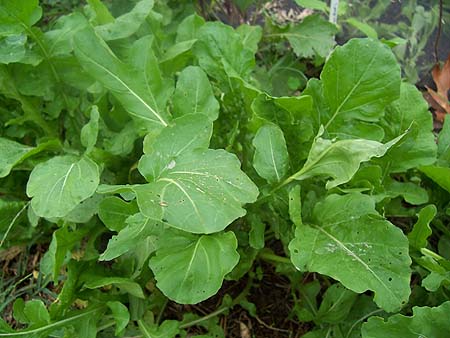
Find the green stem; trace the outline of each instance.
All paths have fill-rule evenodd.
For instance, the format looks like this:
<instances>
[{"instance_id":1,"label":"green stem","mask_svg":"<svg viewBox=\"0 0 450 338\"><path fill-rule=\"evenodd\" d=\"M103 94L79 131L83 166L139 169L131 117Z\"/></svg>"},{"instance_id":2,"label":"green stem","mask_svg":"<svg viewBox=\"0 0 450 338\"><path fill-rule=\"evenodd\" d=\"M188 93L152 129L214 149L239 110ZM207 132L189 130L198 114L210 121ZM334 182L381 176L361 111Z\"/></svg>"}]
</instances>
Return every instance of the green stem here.
<instances>
[{"instance_id":1,"label":"green stem","mask_svg":"<svg viewBox=\"0 0 450 338\"><path fill-rule=\"evenodd\" d=\"M289 258L285 257L279 256L268 251L261 251L258 255L259 258L266 261L271 262L277 262L281 263L292 264L291 260Z\"/></svg>"},{"instance_id":2,"label":"green stem","mask_svg":"<svg viewBox=\"0 0 450 338\"><path fill-rule=\"evenodd\" d=\"M217 316L229 310L240 303L243 299L245 299L249 292L253 284L253 280L250 276L246 286L242 292L235 298L230 306L225 306L221 307L215 311L207 315L187 323L180 325L180 329L184 329L198 324L204 321Z\"/></svg>"},{"instance_id":3,"label":"green stem","mask_svg":"<svg viewBox=\"0 0 450 338\"><path fill-rule=\"evenodd\" d=\"M431 256L433 258L438 261L443 260L445 260L445 258L434 252L426 248L423 248L419 250L421 253L427 256Z\"/></svg>"},{"instance_id":4,"label":"green stem","mask_svg":"<svg viewBox=\"0 0 450 338\"><path fill-rule=\"evenodd\" d=\"M168 303L168 299L167 297L159 312L156 320L156 324L158 324L159 325L161 321L162 317L163 314L166 307Z\"/></svg>"},{"instance_id":5,"label":"green stem","mask_svg":"<svg viewBox=\"0 0 450 338\"><path fill-rule=\"evenodd\" d=\"M97 328L97 332L100 332L106 329L115 325L115 321L114 321L107 323L102 326L101 326Z\"/></svg>"},{"instance_id":6,"label":"green stem","mask_svg":"<svg viewBox=\"0 0 450 338\"><path fill-rule=\"evenodd\" d=\"M57 327L66 325L72 321L76 321L83 317L89 316L93 313L103 309L103 307L99 307L92 309L83 313L64 319L54 323L49 324L45 326L30 330L24 330L19 332L7 333L0 333L0 337L5 337L30 336L34 334L37 334Z\"/></svg>"},{"instance_id":7,"label":"green stem","mask_svg":"<svg viewBox=\"0 0 450 338\"><path fill-rule=\"evenodd\" d=\"M219 315L229 310L229 307L225 306L225 307L220 308L213 312L205 316L192 321L182 325L180 325L180 329L184 329L198 324L209 319Z\"/></svg>"},{"instance_id":8,"label":"green stem","mask_svg":"<svg viewBox=\"0 0 450 338\"><path fill-rule=\"evenodd\" d=\"M2 247L8 235L16 221L20 216L25 209L26 209L30 202L27 202L23 207L15 216L10 223L1 241L0 242L0 248Z\"/></svg>"}]
</instances>

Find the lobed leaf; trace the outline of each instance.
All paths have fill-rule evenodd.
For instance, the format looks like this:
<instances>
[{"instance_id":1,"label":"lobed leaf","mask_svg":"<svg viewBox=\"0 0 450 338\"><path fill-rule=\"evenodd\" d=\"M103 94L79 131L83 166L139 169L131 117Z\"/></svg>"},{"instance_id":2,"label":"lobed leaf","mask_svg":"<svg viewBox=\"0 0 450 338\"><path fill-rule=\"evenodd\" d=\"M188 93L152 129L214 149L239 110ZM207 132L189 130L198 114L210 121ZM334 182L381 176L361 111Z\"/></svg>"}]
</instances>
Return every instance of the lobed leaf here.
<instances>
[{"instance_id":1,"label":"lobed leaf","mask_svg":"<svg viewBox=\"0 0 450 338\"><path fill-rule=\"evenodd\" d=\"M116 258L129 251L134 249L141 242L145 240L152 247L147 251L150 253L158 248L159 237L158 237L162 230L163 226L160 222L147 217L139 213L138 213L127 218L125 227L119 231L118 235L113 236L109 241L106 250L101 255L99 259L107 261Z\"/></svg>"},{"instance_id":2,"label":"lobed leaf","mask_svg":"<svg viewBox=\"0 0 450 338\"><path fill-rule=\"evenodd\" d=\"M434 136L432 131L433 127L432 117L428 110L428 105L423 98L421 93L413 84L402 83L399 98L387 106L385 117L382 119L381 124L385 130L385 139L391 139L400 135L407 129L410 129L409 133L399 142L388 151L382 161L387 166L390 172L402 172L419 166L432 165L436 160L436 156L437 148Z\"/></svg>"},{"instance_id":3,"label":"lobed leaf","mask_svg":"<svg viewBox=\"0 0 450 338\"><path fill-rule=\"evenodd\" d=\"M386 322L383 318L377 317L371 317L362 327L362 338L383 338L387 337L398 338L407 338L428 337L443 338L447 336L450 331L450 322L447 317L450 311L450 302L446 302L436 307L413 307L413 316L406 316L399 314L389 317Z\"/></svg>"},{"instance_id":4,"label":"lobed leaf","mask_svg":"<svg viewBox=\"0 0 450 338\"><path fill-rule=\"evenodd\" d=\"M297 226L295 237L289 245L292 261L299 270L304 271L318 272L331 277L339 281L346 287L355 292L360 293L370 290L375 292L374 299L378 306L389 312L397 311L407 302L410 292L409 284L411 273L410 268L411 260L408 254L408 240L401 231L389 222L379 216L375 209L375 203L369 196L355 193L342 196L332 194L314 207L314 224Z\"/></svg>"},{"instance_id":5,"label":"lobed leaf","mask_svg":"<svg viewBox=\"0 0 450 338\"><path fill-rule=\"evenodd\" d=\"M326 188L330 189L344 183L348 182L358 170L361 163L369 160L374 157L380 157L384 155L386 151L398 142L404 135L404 134L384 144L375 141L362 139L342 140L334 142L320 137L324 131L322 127L312 146L307 160L302 169L293 175L290 179L301 180L316 176L332 177L334 179L327 182Z\"/></svg>"},{"instance_id":6,"label":"lobed leaf","mask_svg":"<svg viewBox=\"0 0 450 338\"><path fill-rule=\"evenodd\" d=\"M433 205L429 205L420 210L418 215L418 219L414 226L412 231L408 235L410 246L419 250L426 247L428 243L427 238L432 234L432 230L430 226L430 223L436 215L437 211L436 207Z\"/></svg>"},{"instance_id":7,"label":"lobed leaf","mask_svg":"<svg viewBox=\"0 0 450 338\"><path fill-rule=\"evenodd\" d=\"M307 58L318 57L325 58L331 50L335 44L334 36L338 31L336 26L322 18L320 15L309 15L301 22L289 28L289 31L280 34L286 37L291 45L295 54L299 57Z\"/></svg>"}]
</instances>

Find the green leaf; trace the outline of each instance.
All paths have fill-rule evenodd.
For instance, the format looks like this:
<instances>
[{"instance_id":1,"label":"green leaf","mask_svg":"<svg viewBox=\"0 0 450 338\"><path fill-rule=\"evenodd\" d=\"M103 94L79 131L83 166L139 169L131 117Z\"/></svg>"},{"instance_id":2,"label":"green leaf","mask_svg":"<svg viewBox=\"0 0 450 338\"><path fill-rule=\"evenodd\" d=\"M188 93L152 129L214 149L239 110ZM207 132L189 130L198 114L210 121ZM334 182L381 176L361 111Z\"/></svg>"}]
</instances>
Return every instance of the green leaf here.
<instances>
[{"instance_id":1,"label":"green leaf","mask_svg":"<svg viewBox=\"0 0 450 338\"><path fill-rule=\"evenodd\" d=\"M98 213L99 204L105 196L93 193L95 194L93 195L79 204L73 209L64 217L64 221L75 223L85 223L89 222L94 215Z\"/></svg>"},{"instance_id":2,"label":"green leaf","mask_svg":"<svg viewBox=\"0 0 450 338\"><path fill-rule=\"evenodd\" d=\"M68 155L66 156L58 156L36 166L31 173L27 186L27 195L32 198L31 205L34 211L38 216L47 218L58 217L64 217L80 203L86 199L93 195L99 183L99 169L96 163L86 157L79 157Z\"/></svg>"},{"instance_id":3,"label":"green leaf","mask_svg":"<svg viewBox=\"0 0 450 338\"><path fill-rule=\"evenodd\" d=\"M253 165L259 175L264 178L270 183L280 182L281 180L287 173L289 165L289 157L283 133L281 129L276 124L266 124L259 129L254 138L252 143L255 148L255 152L253 160Z\"/></svg>"},{"instance_id":4,"label":"green leaf","mask_svg":"<svg viewBox=\"0 0 450 338\"><path fill-rule=\"evenodd\" d=\"M195 13L189 16L188 16L179 23L177 30L176 43L187 41L196 40L198 36L200 28L206 23L203 18Z\"/></svg>"},{"instance_id":5,"label":"green leaf","mask_svg":"<svg viewBox=\"0 0 450 338\"><path fill-rule=\"evenodd\" d=\"M13 167L20 163L29 157L48 149L59 149L59 141L55 139L51 139L38 145L37 147L30 147L8 139L0 137L0 178L8 176Z\"/></svg>"},{"instance_id":6,"label":"green leaf","mask_svg":"<svg viewBox=\"0 0 450 338\"><path fill-rule=\"evenodd\" d=\"M432 166L423 166L418 169L422 172L441 187L442 188L449 192L450 192L450 168L448 167Z\"/></svg>"},{"instance_id":7,"label":"green leaf","mask_svg":"<svg viewBox=\"0 0 450 338\"><path fill-rule=\"evenodd\" d=\"M99 129L99 114L97 106L92 106L90 114L90 120L81 130L80 138L83 146L86 147L86 153L89 154L93 149L96 143Z\"/></svg>"},{"instance_id":8,"label":"green leaf","mask_svg":"<svg viewBox=\"0 0 450 338\"><path fill-rule=\"evenodd\" d=\"M312 111L313 101L311 96L307 95L292 97L271 97L263 93L259 93L251 103L251 109L258 119L264 119L263 123L267 121L277 125L282 129L290 156L290 162L295 163L300 159L303 161L307 155L307 151L310 147L311 140L314 134L310 120Z\"/></svg>"},{"instance_id":9,"label":"green leaf","mask_svg":"<svg viewBox=\"0 0 450 338\"><path fill-rule=\"evenodd\" d=\"M394 198L398 196L403 196L404 200L409 203L413 205L420 205L428 202L428 198L429 199L427 190L414 183L410 182L399 182L392 179L385 179L384 182L385 193L388 197Z\"/></svg>"},{"instance_id":10,"label":"green leaf","mask_svg":"<svg viewBox=\"0 0 450 338\"><path fill-rule=\"evenodd\" d=\"M288 180L302 180L319 175L334 178L326 183L326 188L330 189L344 183L348 182L358 170L361 163L369 160L374 157L380 157L384 155L388 149L398 142L404 136L402 135L384 144L374 141L362 139L342 140L334 142L320 137L324 131L322 127L312 146L307 160L302 169L290 177Z\"/></svg>"},{"instance_id":11,"label":"green leaf","mask_svg":"<svg viewBox=\"0 0 450 338\"><path fill-rule=\"evenodd\" d=\"M73 229L67 224L53 232L50 245L41 262L40 267L42 272L47 275L51 275L54 281L57 281L59 276L61 267L71 250L88 234L91 227L85 226L78 229Z\"/></svg>"},{"instance_id":12,"label":"green leaf","mask_svg":"<svg viewBox=\"0 0 450 338\"><path fill-rule=\"evenodd\" d=\"M291 45L295 53L298 57L309 58L318 57L325 58L331 50L335 44L334 36L338 31L337 27L333 24L325 20L319 15L309 15L300 23L290 27L288 31L284 33L280 33L280 35L286 37Z\"/></svg>"},{"instance_id":13,"label":"green leaf","mask_svg":"<svg viewBox=\"0 0 450 338\"><path fill-rule=\"evenodd\" d=\"M378 35L376 30L369 25L369 24L362 21L358 20L355 18L349 18L345 21L356 28L366 35L368 37L374 39L378 39Z\"/></svg>"},{"instance_id":14,"label":"green leaf","mask_svg":"<svg viewBox=\"0 0 450 338\"><path fill-rule=\"evenodd\" d=\"M18 298L14 301L13 306L13 315L14 319L18 321L20 323L26 324L28 321L28 319L24 312L25 302L22 298Z\"/></svg>"},{"instance_id":15,"label":"green leaf","mask_svg":"<svg viewBox=\"0 0 450 338\"><path fill-rule=\"evenodd\" d=\"M28 48L27 43L27 36L23 34L19 34L15 35L9 35L5 37L0 37L0 63L7 64L19 62L29 64L35 66L41 62L42 58L36 53Z\"/></svg>"},{"instance_id":16,"label":"green leaf","mask_svg":"<svg viewBox=\"0 0 450 338\"><path fill-rule=\"evenodd\" d=\"M390 104L386 109L386 114L381 123L385 131L385 140L391 139L403 133L406 129L410 129L408 134L399 142L388 151L385 157L382 161L386 165L389 172L402 172L420 166L433 164L436 160L436 144L433 132L433 124L432 117L428 110L428 103L423 99L422 94L413 84L402 83L401 87L400 98Z\"/></svg>"},{"instance_id":17,"label":"green leaf","mask_svg":"<svg viewBox=\"0 0 450 338\"><path fill-rule=\"evenodd\" d=\"M318 10L325 12L328 12L329 10L328 6L327 6L326 2L318 0L295 0L296 4L302 7L311 9Z\"/></svg>"},{"instance_id":18,"label":"green leaf","mask_svg":"<svg viewBox=\"0 0 450 338\"><path fill-rule=\"evenodd\" d=\"M145 21L145 20L150 14L154 4L154 0L140 0L132 10L124 14L117 18L112 22L99 26L95 27L96 32L106 41L126 38L134 34Z\"/></svg>"},{"instance_id":19,"label":"green leaf","mask_svg":"<svg viewBox=\"0 0 450 338\"><path fill-rule=\"evenodd\" d=\"M235 219L245 215L245 211L241 206L246 203L252 203L257 199L258 189L253 183L240 169L240 163L236 156L221 150L213 150L209 149L188 152L177 157L166 164L166 169L159 174L152 183L133 187L137 196L139 208L144 215L160 220L165 220L169 225L182 230L194 233L212 233L222 230ZM140 167L148 167L156 157L152 155L141 159Z\"/></svg>"},{"instance_id":20,"label":"green leaf","mask_svg":"<svg viewBox=\"0 0 450 338\"><path fill-rule=\"evenodd\" d=\"M149 263L157 281L157 287L169 298L179 303L186 304L194 304L206 299L215 294L221 286L224 276L232 270L239 260L239 256L236 250L237 242L235 235L231 232L209 235L198 236L176 231L167 231L161 239L161 246Z\"/></svg>"},{"instance_id":21,"label":"green leaf","mask_svg":"<svg viewBox=\"0 0 450 338\"><path fill-rule=\"evenodd\" d=\"M113 155L117 155L122 156L127 155L133 150L134 146L134 142L138 137L138 129L134 121L131 121L125 125L125 126L120 132L116 133L112 133L110 138L104 138L103 141L104 149Z\"/></svg>"},{"instance_id":22,"label":"green leaf","mask_svg":"<svg viewBox=\"0 0 450 338\"><path fill-rule=\"evenodd\" d=\"M445 271L431 271L428 276L425 277L422 281L422 287L424 287L427 291L434 292L438 291L441 286L444 285L448 287L450 284L450 271L448 271L443 268L440 268Z\"/></svg>"},{"instance_id":23,"label":"green leaf","mask_svg":"<svg viewBox=\"0 0 450 338\"><path fill-rule=\"evenodd\" d=\"M254 1L252 0L233 0L233 3L238 6L238 7L241 12L245 12L249 7L249 6L253 4Z\"/></svg>"},{"instance_id":24,"label":"green leaf","mask_svg":"<svg viewBox=\"0 0 450 338\"><path fill-rule=\"evenodd\" d=\"M166 113L162 110L158 111L154 95L150 92L146 81L144 75L118 59L104 42L96 35L92 29L88 27L79 31L74 37L74 50L76 56L83 68L113 94L121 103L130 115L142 123L146 123L153 128L161 128L168 125Z\"/></svg>"},{"instance_id":25,"label":"green leaf","mask_svg":"<svg viewBox=\"0 0 450 338\"><path fill-rule=\"evenodd\" d=\"M163 226L162 223L158 222L139 213L135 214L135 215L128 217L126 221L127 225L116 235L111 238L105 251L101 255L99 259L107 261L115 258L123 254L136 248L138 243L146 240L150 246L147 252L151 253L157 249L159 241L158 235L162 230Z\"/></svg>"},{"instance_id":26,"label":"green leaf","mask_svg":"<svg viewBox=\"0 0 450 338\"><path fill-rule=\"evenodd\" d=\"M413 316L406 316L399 314L389 317L387 321L379 317L373 317L369 318L368 322L363 324L362 333L362 338L384 338L388 337L397 338L408 338L427 337L442 338L447 337L450 330L450 321L447 319L450 312L450 302L446 302L436 307L413 307Z\"/></svg>"},{"instance_id":27,"label":"green leaf","mask_svg":"<svg viewBox=\"0 0 450 338\"><path fill-rule=\"evenodd\" d=\"M446 115L442 129L439 134L438 137L438 146L437 153L439 158L438 163L443 166L447 165L447 167L450 163L450 118Z\"/></svg>"},{"instance_id":28,"label":"green leaf","mask_svg":"<svg viewBox=\"0 0 450 338\"><path fill-rule=\"evenodd\" d=\"M208 22L201 26L198 32L198 40L194 47L193 51L198 60L200 67L210 76L216 79L224 81L228 83L227 79L230 77L239 77L245 79L248 77L255 64L254 53L245 47L240 35L231 27L219 22Z\"/></svg>"},{"instance_id":29,"label":"green leaf","mask_svg":"<svg viewBox=\"0 0 450 338\"><path fill-rule=\"evenodd\" d=\"M18 34L29 29L33 25L41 18L42 10L39 6L39 0L20 1L0 0L0 35L9 35Z\"/></svg>"},{"instance_id":30,"label":"green leaf","mask_svg":"<svg viewBox=\"0 0 450 338\"><path fill-rule=\"evenodd\" d=\"M26 146L14 141L4 138L0 138L0 177L4 177L8 175L13 167L25 159L27 154L28 154L35 148Z\"/></svg>"},{"instance_id":31,"label":"green leaf","mask_svg":"<svg viewBox=\"0 0 450 338\"><path fill-rule=\"evenodd\" d=\"M337 283L332 285L328 288L323 296L323 299L320 305L315 321L318 323L323 323L338 324L346 319L351 309L357 298L357 294L345 288L341 284Z\"/></svg>"},{"instance_id":32,"label":"green leaf","mask_svg":"<svg viewBox=\"0 0 450 338\"><path fill-rule=\"evenodd\" d=\"M327 115L321 117L326 130L334 124L341 125L352 119L369 122L376 121L383 116L385 106L400 96L400 68L394 56L389 48L380 42L369 39L352 39L344 45L336 48L327 61L321 74L321 78L323 85L323 95L329 107L329 111Z\"/></svg>"},{"instance_id":33,"label":"green leaf","mask_svg":"<svg viewBox=\"0 0 450 338\"><path fill-rule=\"evenodd\" d=\"M135 201L127 202L115 196L111 196L106 198L101 201L99 206L98 215L100 219L105 225L109 229L115 231L120 231L126 226L125 223L128 217L137 213L138 209L137 205Z\"/></svg>"},{"instance_id":34,"label":"green leaf","mask_svg":"<svg viewBox=\"0 0 450 338\"><path fill-rule=\"evenodd\" d=\"M128 63L134 67L142 78L141 83L145 83L147 92L152 103L157 110L158 111L164 111L168 100L172 94L173 90L173 83L171 79L163 78L159 65L159 61L155 55L152 48L154 41L153 36L147 35L135 41L131 46L128 53Z\"/></svg>"},{"instance_id":35,"label":"green leaf","mask_svg":"<svg viewBox=\"0 0 450 338\"><path fill-rule=\"evenodd\" d=\"M179 325L180 327L180 322L175 320L166 320L159 326L155 324L151 325L147 324L139 319L138 324L140 330L143 334L145 338L175 338L180 332Z\"/></svg>"},{"instance_id":36,"label":"green leaf","mask_svg":"<svg viewBox=\"0 0 450 338\"><path fill-rule=\"evenodd\" d=\"M192 59L192 48L197 40L193 39L194 40L183 41L169 47L161 58L159 58L159 64L161 68L164 72L169 74L176 73L184 68L188 62Z\"/></svg>"},{"instance_id":37,"label":"green leaf","mask_svg":"<svg viewBox=\"0 0 450 338\"><path fill-rule=\"evenodd\" d=\"M104 4L99 0L87 0L87 4L88 2L90 9L94 10L95 16L94 22L98 24L101 25L114 22L114 18L109 11L105 4Z\"/></svg>"},{"instance_id":38,"label":"green leaf","mask_svg":"<svg viewBox=\"0 0 450 338\"><path fill-rule=\"evenodd\" d=\"M149 137L144 138L144 151L145 155L142 157L138 167L140 172L148 181L155 180L163 172L172 166L171 161L180 155L198 149L205 149L208 147L212 132L212 122L208 120L206 116L202 114L189 114L176 119L155 138Z\"/></svg>"},{"instance_id":39,"label":"green leaf","mask_svg":"<svg viewBox=\"0 0 450 338\"><path fill-rule=\"evenodd\" d=\"M6 199L0 199L0 231L2 234L2 238L0 242L3 245L9 233L13 227L23 219L21 216L24 212L27 204L24 202L15 201L11 201ZM10 236L11 240L14 239Z\"/></svg>"},{"instance_id":40,"label":"green leaf","mask_svg":"<svg viewBox=\"0 0 450 338\"><path fill-rule=\"evenodd\" d=\"M330 195L322 202L317 204L314 209L314 223L309 226L305 225L297 228L295 237L289 245L292 261L296 267L302 271L318 272L331 277L339 281L346 287L355 292L360 293L370 290L375 292L374 299L378 306L389 312L397 311L407 302L410 292L409 284L411 273L409 266L411 262L408 252L408 242L402 231L376 213L374 201L368 196L356 193L342 196Z\"/></svg>"},{"instance_id":41,"label":"green leaf","mask_svg":"<svg viewBox=\"0 0 450 338\"><path fill-rule=\"evenodd\" d=\"M130 315L128 311L128 308L120 302L118 301L109 301L105 303L110 309L113 315L113 317L116 323L115 335L117 336L121 332L126 328L130 320Z\"/></svg>"},{"instance_id":42,"label":"green leaf","mask_svg":"<svg viewBox=\"0 0 450 338\"><path fill-rule=\"evenodd\" d=\"M74 35L79 30L87 26L86 19L79 13L72 13L72 14L65 16L60 17L55 25L54 29L51 30L45 33L43 39L47 49L46 52L47 53L46 58L53 57L51 58L59 57L71 53L73 49L72 44L72 39Z\"/></svg>"},{"instance_id":43,"label":"green leaf","mask_svg":"<svg viewBox=\"0 0 450 338\"><path fill-rule=\"evenodd\" d=\"M26 302L23 311L24 314L28 319L27 323L31 325L41 326L50 323L50 317L48 312L44 304L41 300L31 300Z\"/></svg>"},{"instance_id":44,"label":"green leaf","mask_svg":"<svg viewBox=\"0 0 450 338\"><path fill-rule=\"evenodd\" d=\"M301 193L301 189L300 185L296 185L289 190L289 215L291 220L294 224L296 226L300 226L303 224L302 217L302 210Z\"/></svg>"},{"instance_id":45,"label":"green leaf","mask_svg":"<svg viewBox=\"0 0 450 338\"><path fill-rule=\"evenodd\" d=\"M411 246L419 250L426 247L428 243L427 241L428 237L432 234L432 230L429 224L433 219L436 215L437 211L436 207L433 205L429 205L420 210L418 215L418 219L412 230L408 235L409 242Z\"/></svg>"},{"instance_id":46,"label":"green leaf","mask_svg":"<svg viewBox=\"0 0 450 338\"><path fill-rule=\"evenodd\" d=\"M265 225L259 217L255 214L249 214L248 219L250 223L251 228L249 234L249 244L252 248L257 249L263 249L265 245L265 233L266 227Z\"/></svg>"},{"instance_id":47,"label":"green leaf","mask_svg":"<svg viewBox=\"0 0 450 338\"><path fill-rule=\"evenodd\" d=\"M200 67L189 66L182 71L179 76L175 92L172 99L173 103L173 113L174 117L184 116L182 115L201 113L206 115L212 121L217 119L219 112L219 103L215 98L209 81L206 75Z\"/></svg>"},{"instance_id":48,"label":"green leaf","mask_svg":"<svg viewBox=\"0 0 450 338\"><path fill-rule=\"evenodd\" d=\"M240 34L242 42L245 48L250 50L251 52L255 54L258 50L258 44L262 37L262 28L259 26L253 26L245 24L241 24L236 30L237 33Z\"/></svg>"},{"instance_id":49,"label":"green leaf","mask_svg":"<svg viewBox=\"0 0 450 338\"><path fill-rule=\"evenodd\" d=\"M46 307L42 301L36 299L25 302L22 298L18 298L14 303L13 308L14 314L14 318L21 323L28 324L33 327L37 327L47 325L50 321L50 317Z\"/></svg>"},{"instance_id":50,"label":"green leaf","mask_svg":"<svg viewBox=\"0 0 450 338\"><path fill-rule=\"evenodd\" d=\"M166 222L171 226L186 231L196 233L211 233L223 230L230 223L237 218L245 215L245 210L241 206L246 203L251 203L255 201L258 194L257 188L253 183L240 169L240 163L236 156L221 150L204 149L208 146L211 129L211 123L201 114L190 114L175 120L175 124L163 130L151 145L143 145L147 154L141 158L138 168L141 173L151 183L144 185L137 185L132 188L136 192L139 208L143 214L153 219Z\"/></svg>"},{"instance_id":51,"label":"green leaf","mask_svg":"<svg viewBox=\"0 0 450 338\"><path fill-rule=\"evenodd\" d=\"M326 131L328 135L328 138L347 139L357 139L362 138L377 141L381 141L384 136L384 131L382 127L369 122L354 118L350 116L338 115L332 123L328 127ZM324 97L323 90L323 82L315 78L310 78L307 83L307 86L302 94L312 97L314 104L313 106L314 110L310 115L311 122L313 126L313 133L317 133L319 130L321 125L326 123L331 120L332 114L330 108Z\"/></svg>"},{"instance_id":52,"label":"green leaf","mask_svg":"<svg viewBox=\"0 0 450 338\"><path fill-rule=\"evenodd\" d=\"M94 274L86 273L81 278L84 282L83 287L90 289L95 289L111 285L117 286L120 290L136 297L144 299L145 297L143 292L141 286L137 283L128 278L122 277L108 277Z\"/></svg>"}]
</instances>

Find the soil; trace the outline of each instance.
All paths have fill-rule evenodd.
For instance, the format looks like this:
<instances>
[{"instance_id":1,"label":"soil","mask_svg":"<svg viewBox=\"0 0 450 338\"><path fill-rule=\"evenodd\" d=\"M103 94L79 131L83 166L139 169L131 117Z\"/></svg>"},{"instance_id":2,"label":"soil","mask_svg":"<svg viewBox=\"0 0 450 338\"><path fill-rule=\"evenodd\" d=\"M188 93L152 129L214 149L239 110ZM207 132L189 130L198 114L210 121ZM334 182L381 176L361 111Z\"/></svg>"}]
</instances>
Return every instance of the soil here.
<instances>
[{"instance_id":1,"label":"soil","mask_svg":"<svg viewBox=\"0 0 450 338\"><path fill-rule=\"evenodd\" d=\"M261 266L263 273L263 277L260 281L254 282L247 298L249 302L255 304L257 311L257 316L252 316L247 310L236 304L228 314L219 317L219 322L224 331L227 338L264 338L268 337L275 338L294 338L301 337L313 327L308 323L300 323L293 316L294 301L291 292L291 282L284 276L276 273L273 266L263 262ZM172 302L167 305L163 318L182 320L182 313L192 312L202 316L214 312L220 305L224 296L228 294L234 299L245 287L248 281L248 275L237 282L225 281L218 293L213 297L196 305L182 305ZM205 334L200 327L192 327L189 333L193 334Z\"/></svg>"}]
</instances>

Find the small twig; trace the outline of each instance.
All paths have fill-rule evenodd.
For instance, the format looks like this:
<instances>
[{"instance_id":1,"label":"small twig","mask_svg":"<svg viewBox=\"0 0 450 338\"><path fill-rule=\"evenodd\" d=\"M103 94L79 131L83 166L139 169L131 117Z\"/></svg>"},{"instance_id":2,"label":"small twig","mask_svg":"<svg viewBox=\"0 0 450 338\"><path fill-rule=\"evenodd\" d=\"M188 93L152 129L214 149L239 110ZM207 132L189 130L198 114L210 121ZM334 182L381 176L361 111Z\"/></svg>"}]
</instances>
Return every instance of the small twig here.
<instances>
[{"instance_id":1,"label":"small twig","mask_svg":"<svg viewBox=\"0 0 450 338\"><path fill-rule=\"evenodd\" d=\"M443 7L443 1L441 0L439 0L439 11L438 28L434 46L435 61L437 65L439 62L439 58L438 51L439 43L442 29L442 25Z\"/></svg>"},{"instance_id":2,"label":"small twig","mask_svg":"<svg viewBox=\"0 0 450 338\"><path fill-rule=\"evenodd\" d=\"M257 316L253 317L258 321L258 323L262 325L268 329L279 332L290 333L290 331L285 329L282 329L271 326L267 324L263 321Z\"/></svg>"}]
</instances>

